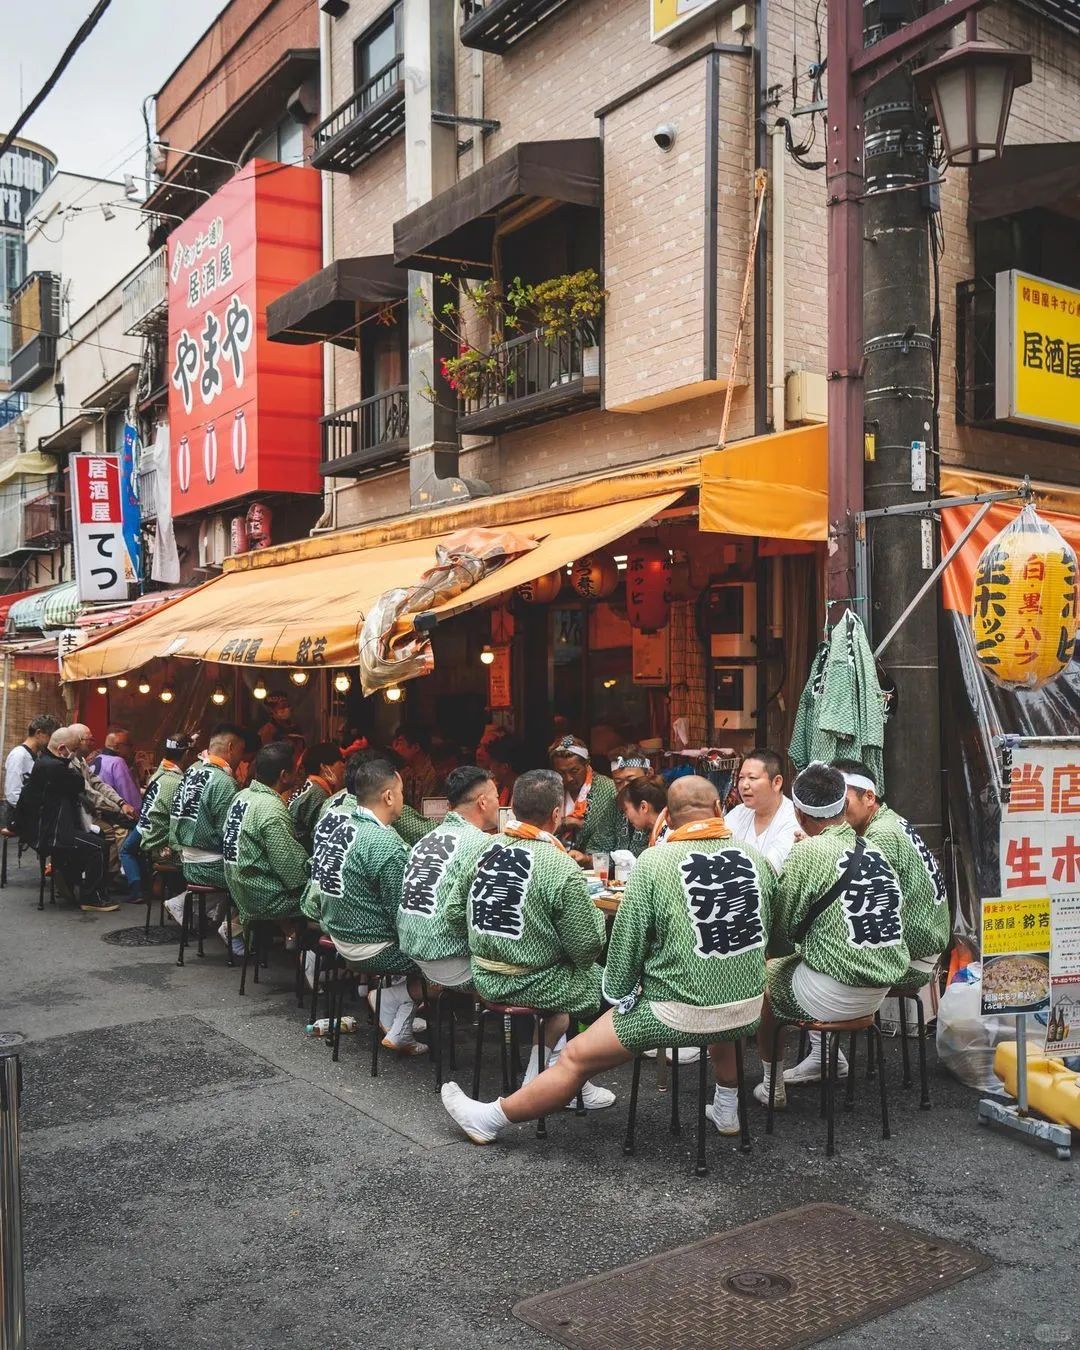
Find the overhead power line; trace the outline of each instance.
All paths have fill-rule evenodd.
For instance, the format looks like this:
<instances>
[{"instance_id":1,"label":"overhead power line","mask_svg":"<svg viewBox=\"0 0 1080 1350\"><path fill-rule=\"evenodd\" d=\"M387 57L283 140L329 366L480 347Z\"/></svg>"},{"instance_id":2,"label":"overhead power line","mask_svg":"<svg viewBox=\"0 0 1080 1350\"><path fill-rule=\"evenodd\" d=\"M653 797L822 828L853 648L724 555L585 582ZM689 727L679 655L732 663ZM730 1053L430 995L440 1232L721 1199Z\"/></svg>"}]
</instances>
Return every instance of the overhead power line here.
<instances>
[{"instance_id":1,"label":"overhead power line","mask_svg":"<svg viewBox=\"0 0 1080 1350\"><path fill-rule=\"evenodd\" d=\"M45 83L18 117L14 125L0 144L0 158L6 153L14 139L54 88L68 65L111 4L111 0L98 0L92 11L83 22L61 56L59 61Z\"/></svg>"}]
</instances>

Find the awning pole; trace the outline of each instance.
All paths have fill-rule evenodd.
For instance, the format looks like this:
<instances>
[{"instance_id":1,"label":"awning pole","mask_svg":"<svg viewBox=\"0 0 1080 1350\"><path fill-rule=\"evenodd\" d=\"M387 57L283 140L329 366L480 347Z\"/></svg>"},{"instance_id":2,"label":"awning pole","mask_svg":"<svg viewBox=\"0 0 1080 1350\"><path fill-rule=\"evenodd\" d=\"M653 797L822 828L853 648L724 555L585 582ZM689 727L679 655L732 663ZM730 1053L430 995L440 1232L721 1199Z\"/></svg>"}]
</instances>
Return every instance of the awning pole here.
<instances>
[{"instance_id":1,"label":"awning pole","mask_svg":"<svg viewBox=\"0 0 1080 1350\"><path fill-rule=\"evenodd\" d=\"M3 664L3 687L2 704L0 704L0 748L6 756L9 701L9 688L12 666L12 658L10 653L5 653Z\"/></svg>"}]
</instances>

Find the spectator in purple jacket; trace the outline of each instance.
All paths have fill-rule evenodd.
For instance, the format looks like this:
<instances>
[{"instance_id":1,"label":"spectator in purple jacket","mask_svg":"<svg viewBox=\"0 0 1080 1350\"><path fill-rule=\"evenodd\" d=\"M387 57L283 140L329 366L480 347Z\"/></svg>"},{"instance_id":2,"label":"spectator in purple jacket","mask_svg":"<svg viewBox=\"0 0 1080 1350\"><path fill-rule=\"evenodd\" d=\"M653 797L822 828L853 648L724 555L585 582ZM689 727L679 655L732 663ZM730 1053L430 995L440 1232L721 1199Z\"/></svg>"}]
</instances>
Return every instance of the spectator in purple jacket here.
<instances>
[{"instance_id":1,"label":"spectator in purple jacket","mask_svg":"<svg viewBox=\"0 0 1080 1350\"><path fill-rule=\"evenodd\" d=\"M113 789L126 804L132 807L137 814L141 808L142 795L131 768L134 758L134 748L129 732L121 727L112 731L106 736L104 748L99 756L97 771L100 780Z\"/></svg>"}]
</instances>

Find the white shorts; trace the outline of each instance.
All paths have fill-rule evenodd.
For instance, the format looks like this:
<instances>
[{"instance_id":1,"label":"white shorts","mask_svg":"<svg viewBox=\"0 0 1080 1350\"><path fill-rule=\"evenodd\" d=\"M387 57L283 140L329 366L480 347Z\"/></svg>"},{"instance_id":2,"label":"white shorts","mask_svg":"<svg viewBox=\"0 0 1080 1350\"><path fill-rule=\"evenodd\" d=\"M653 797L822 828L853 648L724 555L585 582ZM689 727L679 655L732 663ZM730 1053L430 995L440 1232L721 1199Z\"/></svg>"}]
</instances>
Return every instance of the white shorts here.
<instances>
[{"instance_id":1,"label":"white shorts","mask_svg":"<svg viewBox=\"0 0 1080 1350\"><path fill-rule=\"evenodd\" d=\"M470 958L466 955L426 961L413 958L420 971L429 982L450 988L461 986L470 982L472 978Z\"/></svg>"},{"instance_id":2,"label":"white shorts","mask_svg":"<svg viewBox=\"0 0 1080 1350\"><path fill-rule=\"evenodd\" d=\"M799 1006L819 1022L835 1022L855 1020L875 1013L880 1007L889 991L885 988L849 986L812 969L800 960L791 976L792 993Z\"/></svg>"}]
</instances>

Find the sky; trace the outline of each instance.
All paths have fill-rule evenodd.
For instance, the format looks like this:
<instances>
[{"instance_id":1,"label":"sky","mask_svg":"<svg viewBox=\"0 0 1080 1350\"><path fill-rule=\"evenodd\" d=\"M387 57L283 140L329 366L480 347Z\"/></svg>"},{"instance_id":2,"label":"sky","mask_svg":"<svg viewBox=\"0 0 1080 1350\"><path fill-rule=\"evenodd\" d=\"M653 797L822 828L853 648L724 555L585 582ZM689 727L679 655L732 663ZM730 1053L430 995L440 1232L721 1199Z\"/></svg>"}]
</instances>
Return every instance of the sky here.
<instances>
[{"instance_id":1,"label":"sky","mask_svg":"<svg viewBox=\"0 0 1080 1350\"><path fill-rule=\"evenodd\" d=\"M48 97L20 133L55 152L62 170L116 180L126 172L142 173L145 141L141 109L144 97L157 91L225 5L223 0L114 0ZM93 7L92 0L0 0L0 12L6 12L8 21L3 23L3 78L0 82L0 128L6 131L48 77L70 39Z\"/></svg>"}]
</instances>

